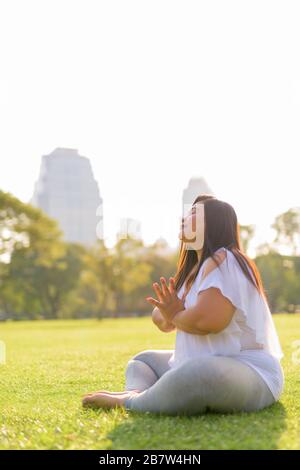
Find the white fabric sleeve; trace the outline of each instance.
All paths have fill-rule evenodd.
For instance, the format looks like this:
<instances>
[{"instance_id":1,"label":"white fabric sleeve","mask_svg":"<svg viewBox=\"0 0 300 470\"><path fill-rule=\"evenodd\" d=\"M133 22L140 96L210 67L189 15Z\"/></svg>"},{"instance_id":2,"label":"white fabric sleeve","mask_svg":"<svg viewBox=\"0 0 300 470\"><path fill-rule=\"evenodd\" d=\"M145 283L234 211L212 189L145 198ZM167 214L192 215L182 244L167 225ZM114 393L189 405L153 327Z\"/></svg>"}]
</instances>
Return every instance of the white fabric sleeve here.
<instances>
[{"instance_id":1,"label":"white fabric sleeve","mask_svg":"<svg viewBox=\"0 0 300 470\"><path fill-rule=\"evenodd\" d=\"M270 310L266 301L245 275L234 256L229 250L226 250L227 254L226 258L221 263L221 264L208 273L203 280L199 280L196 289L197 294L211 287L218 288L224 296L230 300L237 310L234 314L237 320L244 322L247 326L255 332L256 342L261 345L273 355L279 359L283 358L283 354Z\"/></svg>"},{"instance_id":2,"label":"white fabric sleeve","mask_svg":"<svg viewBox=\"0 0 300 470\"><path fill-rule=\"evenodd\" d=\"M198 293L211 287L214 287L220 289L221 293L231 301L233 305L238 309L241 304L241 294L239 290L238 285L234 285L234 280L231 275L229 268L225 265L227 260L225 259L221 264L208 273L202 281L200 280L199 286L197 286L197 293Z\"/></svg>"}]
</instances>

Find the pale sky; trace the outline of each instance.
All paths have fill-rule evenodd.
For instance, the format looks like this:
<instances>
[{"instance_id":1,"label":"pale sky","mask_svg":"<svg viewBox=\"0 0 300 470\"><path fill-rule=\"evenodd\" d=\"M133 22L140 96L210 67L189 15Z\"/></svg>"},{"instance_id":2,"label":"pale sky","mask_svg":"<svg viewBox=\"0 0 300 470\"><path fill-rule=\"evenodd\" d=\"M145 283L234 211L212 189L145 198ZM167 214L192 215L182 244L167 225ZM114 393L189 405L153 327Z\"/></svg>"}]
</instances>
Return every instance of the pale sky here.
<instances>
[{"instance_id":1,"label":"pale sky","mask_svg":"<svg viewBox=\"0 0 300 470\"><path fill-rule=\"evenodd\" d=\"M44 0L30 1L0 0L0 156L1 160L0 187L28 203L38 176L41 156L59 147L77 148L80 154L90 158L107 214L104 226L110 237L114 236L116 229L113 217L131 217L141 220L143 237L147 244L162 236L174 247L177 243L182 191L192 176L203 176L216 196L232 204L241 224L255 224L257 232L254 245L273 240L274 232L269 228L276 215L300 204L298 164L300 152L300 3L296 1L185 1L167 0L135 1Z\"/></svg>"}]
</instances>

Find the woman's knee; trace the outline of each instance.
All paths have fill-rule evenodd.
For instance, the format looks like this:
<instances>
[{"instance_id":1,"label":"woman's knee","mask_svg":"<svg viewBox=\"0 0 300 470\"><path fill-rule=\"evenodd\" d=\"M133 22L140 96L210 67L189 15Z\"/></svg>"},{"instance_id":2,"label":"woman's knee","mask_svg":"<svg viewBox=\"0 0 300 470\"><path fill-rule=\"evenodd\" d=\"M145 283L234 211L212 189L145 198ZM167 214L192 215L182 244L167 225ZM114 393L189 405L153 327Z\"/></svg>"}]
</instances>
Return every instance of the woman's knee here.
<instances>
[{"instance_id":1,"label":"woman's knee","mask_svg":"<svg viewBox=\"0 0 300 470\"><path fill-rule=\"evenodd\" d=\"M147 349L149 350L144 350L138 353L131 358L131 360L138 360L146 362L145 359L147 360L147 357L151 356L153 354L153 350Z\"/></svg>"},{"instance_id":2,"label":"woman's knee","mask_svg":"<svg viewBox=\"0 0 300 470\"><path fill-rule=\"evenodd\" d=\"M143 360L150 356L149 355L148 353L152 351L150 350L145 350L140 352L135 355L127 362L126 371L130 368L135 366L137 363L137 361L143 362L147 364L147 360Z\"/></svg>"}]
</instances>

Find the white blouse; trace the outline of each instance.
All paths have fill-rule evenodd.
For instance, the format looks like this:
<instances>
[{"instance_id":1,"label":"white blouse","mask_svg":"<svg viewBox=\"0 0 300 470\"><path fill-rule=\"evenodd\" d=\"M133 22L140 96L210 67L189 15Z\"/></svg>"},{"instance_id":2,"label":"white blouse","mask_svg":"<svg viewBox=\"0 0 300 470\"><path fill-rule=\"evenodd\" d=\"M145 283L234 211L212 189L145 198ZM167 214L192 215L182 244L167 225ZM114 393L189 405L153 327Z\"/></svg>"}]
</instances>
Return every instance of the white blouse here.
<instances>
[{"instance_id":1,"label":"white blouse","mask_svg":"<svg viewBox=\"0 0 300 470\"><path fill-rule=\"evenodd\" d=\"M230 300L236 309L229 325L219 333L203 335L193 334L177 329L175 350L169 361L169 366L174 369L187 359L207 355L214 355L231 356L253 368L266 382L276 401L283 390L284 376L280 362L283 354L270 310L266 301L263 297L246 277L233 253L222 246L216 251L225 250L227 255L220 265L207 274L202 282L201 281L203 271L206 261L201 267L185 299L185 309L193 306L197 301L197 293L211 287L219 288L223 295ZM178 297L181 298L184 291L185 282L178 292ZM249 273L253 277L249 268Z\"/></svg>"}]
</instances>

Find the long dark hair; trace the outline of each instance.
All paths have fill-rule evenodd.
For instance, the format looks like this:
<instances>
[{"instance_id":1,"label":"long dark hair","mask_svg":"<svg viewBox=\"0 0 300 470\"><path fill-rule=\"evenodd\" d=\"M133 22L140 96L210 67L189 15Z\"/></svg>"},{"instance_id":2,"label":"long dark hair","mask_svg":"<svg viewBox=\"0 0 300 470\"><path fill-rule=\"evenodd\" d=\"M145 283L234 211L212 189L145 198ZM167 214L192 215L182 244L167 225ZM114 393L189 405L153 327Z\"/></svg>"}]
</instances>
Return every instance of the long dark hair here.
<instances>
[{"instance_id":1,"label":"long dark hair","mask_svg":"<svg viewBox=\"0 0 300 470\"><path fill-rule=\"evenodd\" d=\"M263 297L267 300L267 295L263 285L259 271L254 261L250 258L241 250L240 233L240 229L235 210L229 203L218 199L214 196L207 194L201 194L194 200L193 205L199 202L203 202L204 206L205 227L204 234L204 243L200 260L198 260L196 251L191 248L187 249L183 240L181 242L179 256L177 266L177 271L174 277L177 292L187 279L186 289L189 290L197 275L201 267L207 258L212 257L219 269L220 264L214 254L219 248L224 247L231 251L237 260L241 268L245 275ZM190 273L194 270L193 274ZM253 277L249 274L252 273Z\"/></svg>"}]
</instances>

